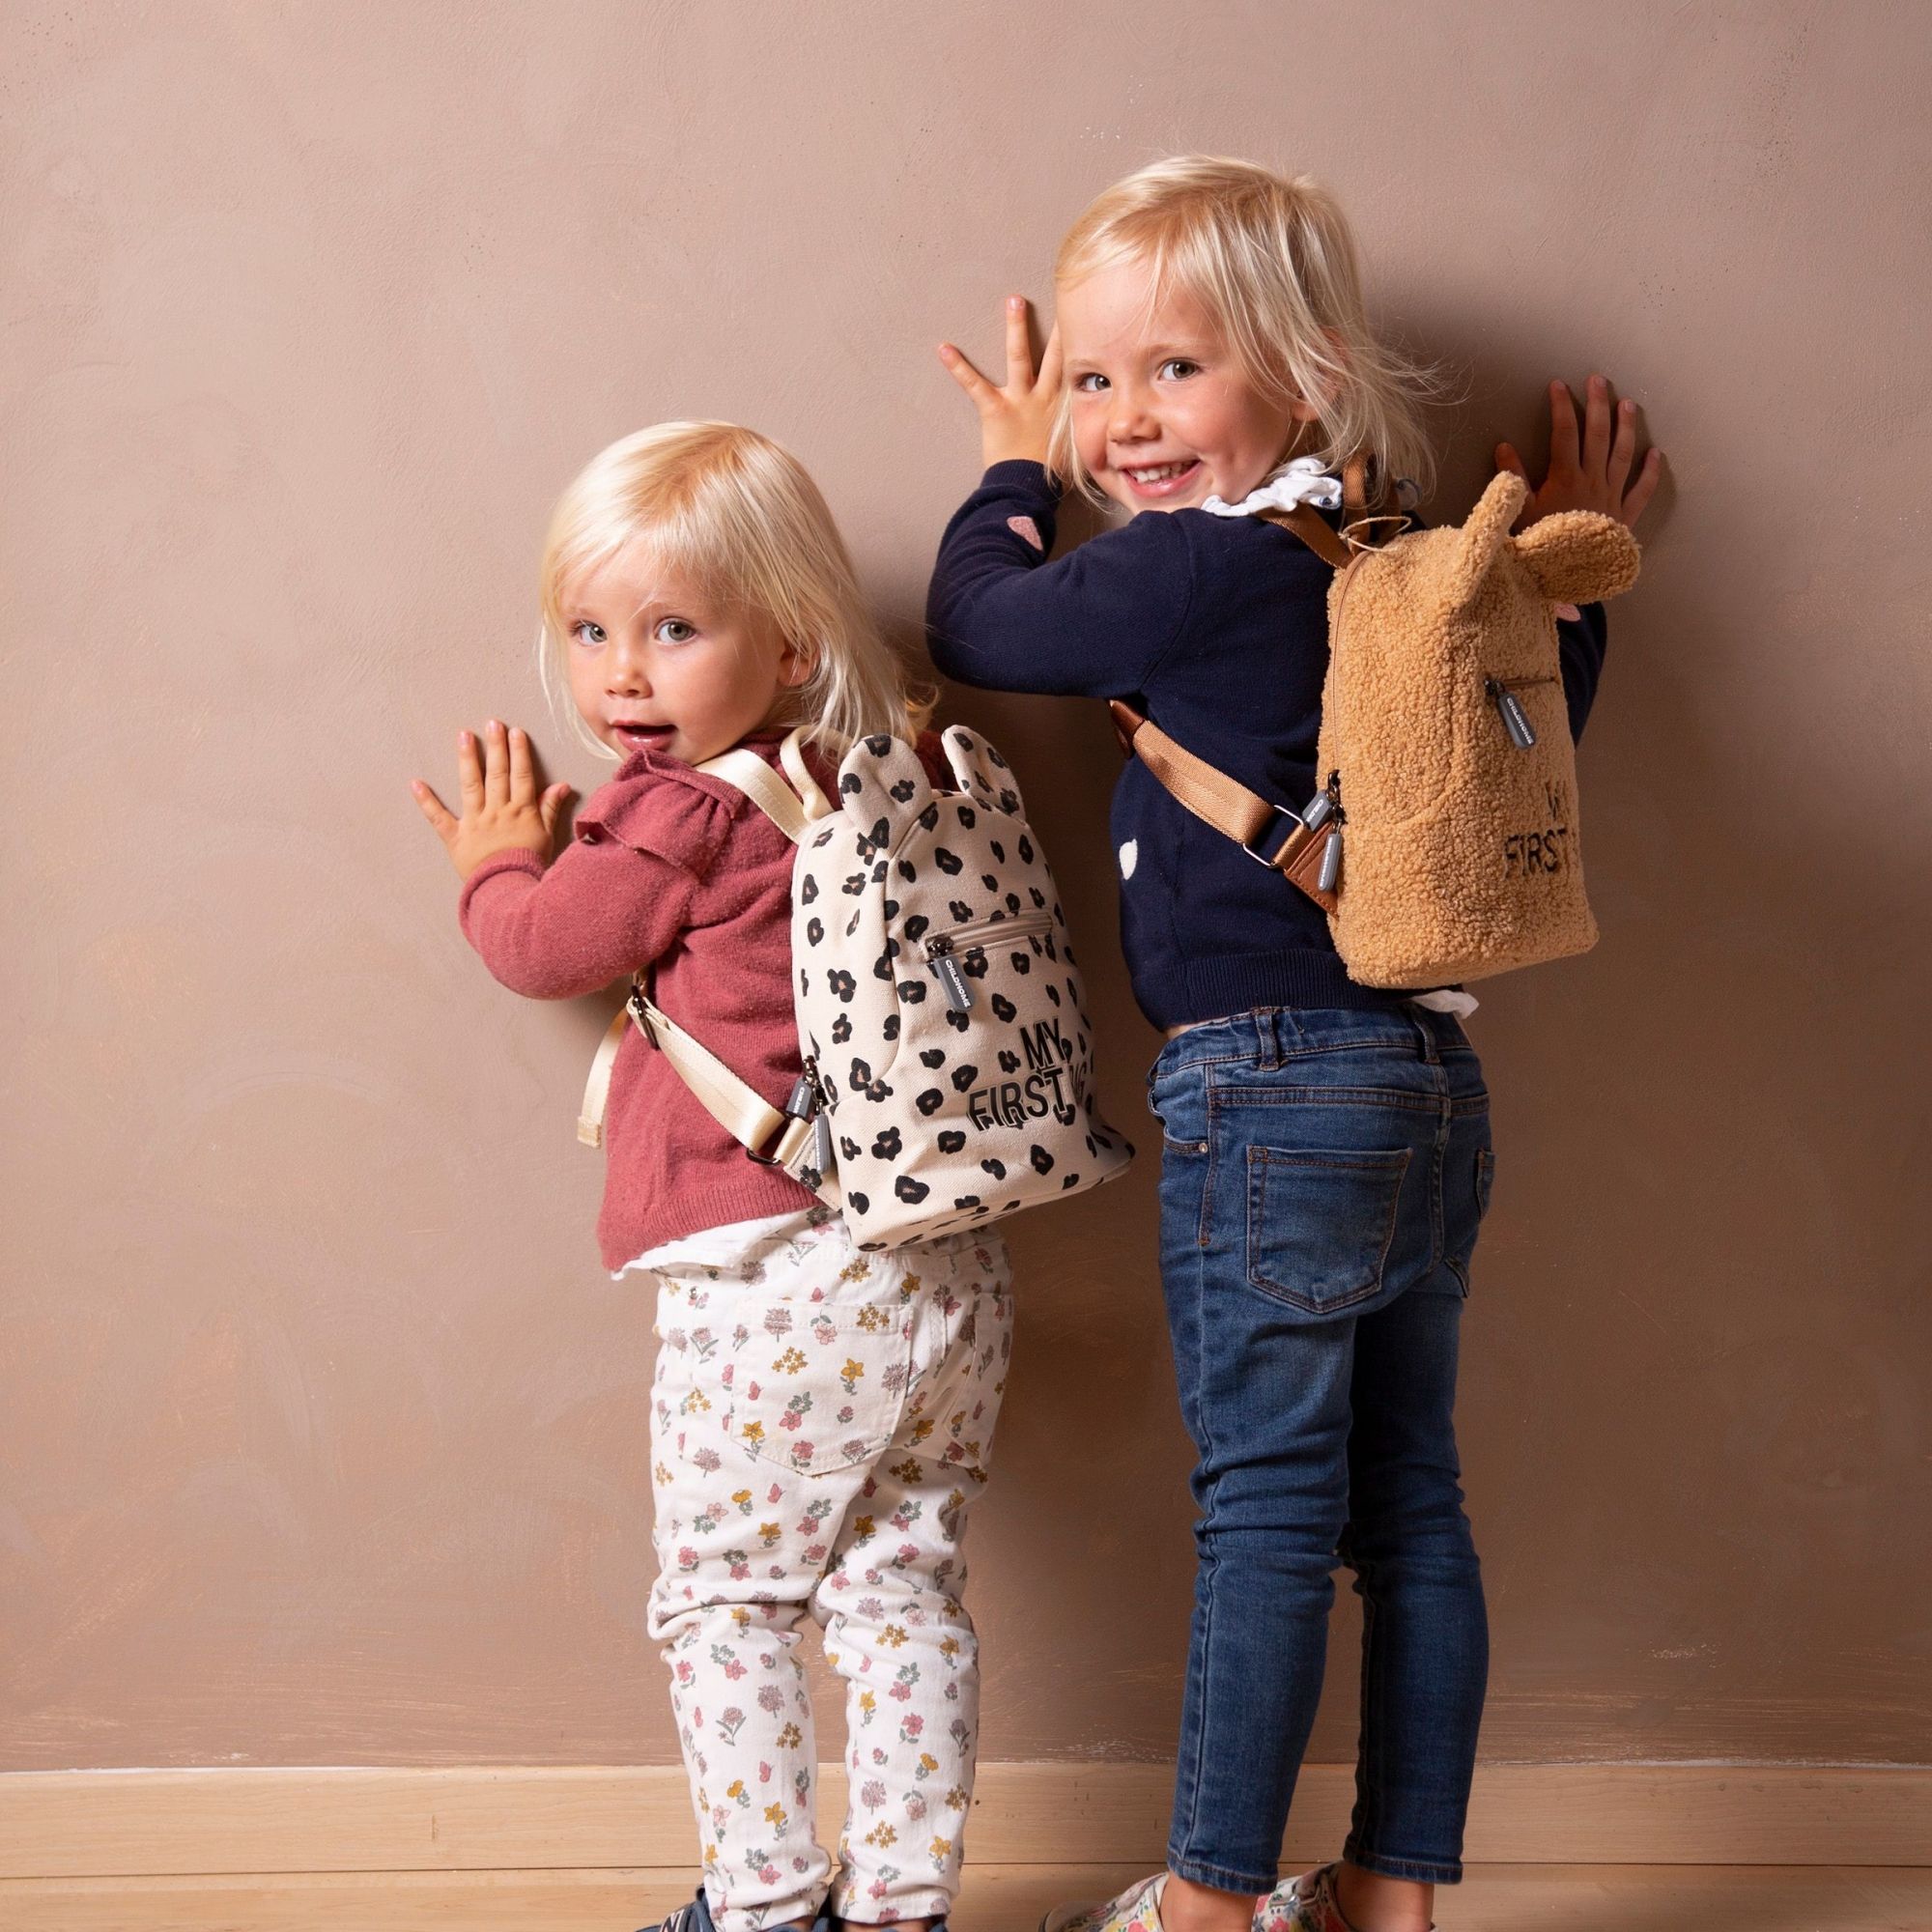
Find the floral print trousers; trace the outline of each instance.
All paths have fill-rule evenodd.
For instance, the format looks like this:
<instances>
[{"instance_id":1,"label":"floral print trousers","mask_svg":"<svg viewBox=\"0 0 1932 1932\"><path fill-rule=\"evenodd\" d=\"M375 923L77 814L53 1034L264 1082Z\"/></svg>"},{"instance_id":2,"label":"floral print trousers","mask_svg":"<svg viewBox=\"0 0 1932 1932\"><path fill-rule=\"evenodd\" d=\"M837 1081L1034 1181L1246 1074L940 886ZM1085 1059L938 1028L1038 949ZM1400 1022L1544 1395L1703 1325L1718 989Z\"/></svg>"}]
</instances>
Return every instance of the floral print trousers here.
<instances>
[{"instance_id":1,"label":"floral print trousers","mask_svg":"<svg viewBox=\"0 0 1932 1932\"><path fill-rule=\"evenodd\" d=\"M836 1916L867 1924L947 1914L955 1896L977 1748L979 1687L975 1631L962 1604L966 1513L982 1487L1011 1348L1009 1259L997 1234L961 1234L876 1255L858 1252L839 1218L814 1209L708 1230L639 1259L659 1284L652 1437L658 1575L650 1599L649 1634L665 1646L679 1734L698 1824L707 1896L721 1932L747 1932L810 1918L827 1897ZM806 1612L823 1628L827 1662L847 1685L849 1802L836 1865L814 1840L814 1727L797 1650Z\"/></svg>"}]
</instances>

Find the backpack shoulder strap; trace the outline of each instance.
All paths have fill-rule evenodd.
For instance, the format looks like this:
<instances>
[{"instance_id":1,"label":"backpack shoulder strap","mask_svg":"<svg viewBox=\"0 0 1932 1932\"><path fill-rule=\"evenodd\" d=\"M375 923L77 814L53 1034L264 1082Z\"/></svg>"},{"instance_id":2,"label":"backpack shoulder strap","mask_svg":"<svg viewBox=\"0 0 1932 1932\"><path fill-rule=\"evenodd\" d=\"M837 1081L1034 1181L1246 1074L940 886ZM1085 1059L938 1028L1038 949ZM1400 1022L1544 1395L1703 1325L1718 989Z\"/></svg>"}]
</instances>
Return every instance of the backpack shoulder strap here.
<instances>
[{"instance_id":1,"label":"backpack shoulder strap","mask_svg":"<svg viewBox=\"0 0 1932 1932\"><path fill-rule=\"evenodd\" d=\"M761 1164L778 1166L794 1173L810 1150L814 1122L775 1108L649 999L639 979L600 1042L586 1084L578 1125L578 1139L586 1146L601 1147L612 1069L628 1027L633 1024L659 1049L706 1111Z\"/></svg>"},{"instance_id":2,"label":"backpack shoulder strap","mask_svg":"<svg viewBox=\"0 0 1932 1932\"><path fill-rule=\"evenodd\" d=\"M1321 841L1297 813L1276 806L1207 761L1187 751L1130 706L1117 699L1108 706L1124 751L1140 758L1151 774L1186 810L1230 838L1258 863L1284 875L1328 911L1334 908L1335 895L1318 886Z\"/></svg>"},{"instance_id":3,"label":"backpack shoulder strap","mask_svg":"<svg viewBox=\"0 0 1932 1932\"><path fill-rule=\"evenodd\" d=\"M1288 510L1266 508L1256 513L1261 519L1287 529L1302 541L1307 548L1336 570L1345 569L1350 559L1350 552L1342 537L1310 506L1304 503Z\"/></svg>"},{"instance_id":4,"label":"backpack shoulder strap","mask_svg":"<svg viewBox=\"0 0 1932 1932\"><path fill-rule=\"evenodd\" d=\"M813 1122L775 1108L650 1000L644 975L637 976L624 1008L613 1018L598 1049L587 1080L578 1125L578 1140L590 1147L602 1146L611 1073L628 1026L633 1023L664 1055L705 1110L759 1162L793 1171L810 1150ZM781 746L781 758L790 785L754 753L739 747L695 767L742 790L796 844L802 842L809 824L833 810L807 768L801 750L802 731L794 729Z\"/></svg>"},{"instance_id":5,"label":"backpack shoulder strap","mask_svg":"<svg viewBox=\"0 0 1932 1932\"><path fill-rule=\"evenodd\" d=\"M810 818L809 804L757 753L740 746L696 765L696 770L723 780L743 792L795 844L802 842ZM796 746L800 734L796 730L787 736L781 753L789 778L794 764L810 785L811 781ZM814 783L810 790L822 808L825 800Z\"/></svg>"}]
</instances>

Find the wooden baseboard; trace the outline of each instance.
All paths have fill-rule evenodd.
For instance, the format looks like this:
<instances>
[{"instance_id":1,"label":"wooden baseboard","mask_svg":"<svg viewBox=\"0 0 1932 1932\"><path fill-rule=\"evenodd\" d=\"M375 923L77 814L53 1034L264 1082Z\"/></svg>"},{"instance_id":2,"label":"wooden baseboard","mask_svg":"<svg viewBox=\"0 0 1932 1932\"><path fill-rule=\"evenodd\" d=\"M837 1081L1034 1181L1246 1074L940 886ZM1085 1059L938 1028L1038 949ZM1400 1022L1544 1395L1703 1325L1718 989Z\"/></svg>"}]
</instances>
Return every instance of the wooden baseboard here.
<instances>
[{"instance_id":1,"label":"wooden baseboard","mask_svg":"<svg viewBox=\"0 0 1932 1932\"><path fill-rule=\"evenodd\" d=\"M696 1840L684 1777L678 1767L461 1768L457 1769L259 1768L21 1773L0 1776L0 1880L124 1875L657 1867L696 1863ZM1465 1856L1480 1863L1912 1866L1932 1863L1932 1768L1491 1765L1478 1771ZM971 1861L990 1865L1158 1864L1164 1845L1171 1774L1165 1766L1058 1762L983 1764L968 1827ZM1303 1770L1284 1856L1291 1864L1333 1856L1346 1828L1353 1776L1347 1766L1310 1765ZM843 1808L843 1773L827 1766L819 1798L821 1820Z\"/></svg>"}]
</instances>

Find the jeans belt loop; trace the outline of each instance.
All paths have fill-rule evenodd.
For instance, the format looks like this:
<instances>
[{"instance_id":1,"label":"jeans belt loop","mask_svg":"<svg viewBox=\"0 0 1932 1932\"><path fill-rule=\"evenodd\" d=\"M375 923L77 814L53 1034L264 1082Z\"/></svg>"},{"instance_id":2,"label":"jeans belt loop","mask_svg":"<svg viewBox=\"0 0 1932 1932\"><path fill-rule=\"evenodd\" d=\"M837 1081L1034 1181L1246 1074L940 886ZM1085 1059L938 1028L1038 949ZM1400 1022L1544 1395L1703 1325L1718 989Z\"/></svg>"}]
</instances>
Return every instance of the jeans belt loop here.
<instances>
[{"instance_id":1,"label":"jeans belt loop","mask_svg":"<svg viewBox=\"0 0 1932 1932\"><path fill-rule=\"evenodd\" d=\"M1439 1051L1430 1009L1411 1005L1408 1010L1419 1037L1422 1061L1428 1065L1439 1065Z\"/></svg>"},{"instance_id":2,"label":"jeans belt loop","mask_svg":"<svg viewBox=\"0 0 1932 1932\"><path fill-rule=\"evenodd\" d=\"M1281 1065L1281 1054L1276 1023L1278 1009L1271 1008L1258 1008L1252 1013L1257 1037L1256 1048L1258 1065L1264 1070L1275 1070Z\"/></svg>"}]
</instances>

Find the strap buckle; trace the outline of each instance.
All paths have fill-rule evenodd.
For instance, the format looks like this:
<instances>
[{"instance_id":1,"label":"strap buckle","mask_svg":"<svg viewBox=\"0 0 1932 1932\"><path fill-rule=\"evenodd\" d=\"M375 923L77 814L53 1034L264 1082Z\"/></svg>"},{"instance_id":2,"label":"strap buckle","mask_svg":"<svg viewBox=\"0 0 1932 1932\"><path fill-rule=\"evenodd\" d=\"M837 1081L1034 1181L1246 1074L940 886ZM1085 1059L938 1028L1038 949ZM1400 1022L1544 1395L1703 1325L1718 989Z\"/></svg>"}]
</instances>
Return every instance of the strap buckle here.
<instances>
[{"instance_id":1,"label":"strap buckle","mask_svg":"<svg viewBox=\"0 0 1932 1932\"><path fill-rule=\"evenodd\" d=\"M1241 843L1239 849L1267 869L1281 870L1286 860L1305 838L1310 836L1309 828L1299 814L1288 808L1270 807L1273 816L1249 839Z\"/></svg>"},{"instance_id":2,"label":"strap buckle","mask_svg":"<svg viewBox=\"0 0 1932 1932\"><path fill-rule=\"evenodd\" d=\"M795 1123L812 1122L820 1113L820 1103L816 1086L803 1072L796 1081L781 1111L781 1123L763 1145L779 1151L769 1152L747 1146L746 1151L750 1159L760 1166L781 1168L789 1166L789 1157L782 1151Z\"/></svg>"},{"instance_id":3,"label":"strap buckle","mask_svg":"<svg viewBox=\"0 0 1932 1932\"><path fill-rule=\"evenodd\" d=\"M636 1025L654 1048L661 1048L661 1043L645 1004L641 987L634 984L626 1002L628 1009Z\"/></svg>"}]
</instances>

